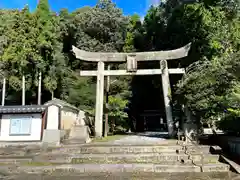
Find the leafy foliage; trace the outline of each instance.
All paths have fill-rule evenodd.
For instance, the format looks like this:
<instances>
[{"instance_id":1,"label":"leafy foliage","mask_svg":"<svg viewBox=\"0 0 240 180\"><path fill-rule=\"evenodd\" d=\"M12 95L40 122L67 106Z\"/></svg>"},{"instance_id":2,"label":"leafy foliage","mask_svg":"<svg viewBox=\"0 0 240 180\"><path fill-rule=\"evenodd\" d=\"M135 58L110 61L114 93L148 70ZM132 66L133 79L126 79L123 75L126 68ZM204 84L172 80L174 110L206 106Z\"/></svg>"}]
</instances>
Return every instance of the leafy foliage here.
<instances>
[{"instance_id":1,"label":"leafy foliage","mask_svg":"<svg viewBox=\"0 0 240 180\"><path fill-rule=\"evenodd\" d=\"M114 123L118 128L126 130L129 129L129 124L126 118L128 117L127 113L125 111L124 113L124 108L127 106L128 100L125 100L120 97L122 96L109 96L109 111L110 123L114 122Z\"/></svg>"}]
</instances>

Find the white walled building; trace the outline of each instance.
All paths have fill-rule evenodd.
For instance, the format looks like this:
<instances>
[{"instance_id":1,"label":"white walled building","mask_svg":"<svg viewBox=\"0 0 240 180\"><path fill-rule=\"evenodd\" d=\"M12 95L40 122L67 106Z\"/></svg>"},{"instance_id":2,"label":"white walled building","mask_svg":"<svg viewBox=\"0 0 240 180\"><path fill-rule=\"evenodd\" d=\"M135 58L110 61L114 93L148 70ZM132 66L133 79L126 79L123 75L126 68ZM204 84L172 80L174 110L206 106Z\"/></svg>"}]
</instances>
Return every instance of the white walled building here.
<instances>
[{"instance_id":1,"label":"white walled building","mask_svg":"<svg viewBox=\"0 0 240 180\"><path fill-rule=\"evenodd\" d=\"M21 141L19 142L30 141L41 141L42 139L43 133L45 126L46 120L45 116L46 110L45 112L46 107L44 106L1 106L0 109L1 118L0 121L0 141L12 142Z\"/></svg>"}]
</instances>

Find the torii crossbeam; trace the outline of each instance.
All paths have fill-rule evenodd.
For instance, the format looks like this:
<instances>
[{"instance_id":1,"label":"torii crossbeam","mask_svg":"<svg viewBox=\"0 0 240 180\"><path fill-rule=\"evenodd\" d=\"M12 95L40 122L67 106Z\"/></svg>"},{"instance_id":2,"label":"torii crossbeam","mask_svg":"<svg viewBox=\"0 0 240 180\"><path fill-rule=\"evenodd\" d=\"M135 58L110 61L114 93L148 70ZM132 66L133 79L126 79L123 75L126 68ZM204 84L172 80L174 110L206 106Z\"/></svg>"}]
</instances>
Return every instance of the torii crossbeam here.
<instances>
[{"instance_id":1,"label":"torii crossbeam","mask_svg":"<svg viewBox=\"0 0 240 180\"><path fill-rule=\"evenodd\" d=\"M97 137L102 137L103 131L103 113L104 91L104 76L111 76L134 75L152 75L161 74L164 100L167 121L168 127L168 131L170 136L174 135L173 120L172 113L172 109L170 103L171 88L170 85L169 74L185 74L185 69L181 68L168 69L167 60L179 59L188 56L189 51L191 46L191 42L185 46L178 49L166 51L141 52L131 53L112 53L94 52L90 52L79 49L73 45L72 50L76 58L85 61L94 62L98 62L98 67L97 71L81 71L79 76L97 76L96 102L95 117L95 132ZM145 69L137 70L137 61L160 61L160 69ZM105 70L104 65L105 61L106 63L121 62L126 62L127 66L126 70Z\"/></svg>"}]
</instances>

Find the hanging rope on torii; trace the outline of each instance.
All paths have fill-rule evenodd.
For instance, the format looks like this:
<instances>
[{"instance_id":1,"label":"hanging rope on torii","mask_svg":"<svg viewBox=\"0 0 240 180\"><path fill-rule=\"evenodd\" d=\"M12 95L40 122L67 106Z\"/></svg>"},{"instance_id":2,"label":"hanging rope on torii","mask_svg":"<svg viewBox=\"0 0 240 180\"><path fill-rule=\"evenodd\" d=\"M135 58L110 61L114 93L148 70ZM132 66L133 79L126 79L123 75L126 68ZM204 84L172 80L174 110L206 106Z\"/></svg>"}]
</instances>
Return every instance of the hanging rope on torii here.
<instances>
[{"instance_id":1,"label":"hanging rope on torii","mask_svg":"<svg viewBox=\"0 0 240 180\"><path fill-rule=\"evenodd\" d=\"M185 70L182 68L178 68L168 69L167 60L171 60L178 59L188 56L189 51L191 46L191 42L185 46L178 49L166 51L139 52L133 53L112 53L94 52L90 52L79 49L73 45L72 50L77 59L85 61L94 62L98 63L98 67L97 71L80 71L80 76L97 76L96 102L95 117L95 132L97 137L102 137L103 129L103 114L104 92L104 76L111 76L134 75L154 75L161 74L162 80L162 84L164 100L168 129L169 134L171 137L174 133L172 110L170 103L171 88L170 85L169 74L184 74ZM160 69L137 69L137 63L141 61L160 61ZM113 63L116 62L126 62L126 70L105 70L104 63Z\"/></svg>"}]
</instances>

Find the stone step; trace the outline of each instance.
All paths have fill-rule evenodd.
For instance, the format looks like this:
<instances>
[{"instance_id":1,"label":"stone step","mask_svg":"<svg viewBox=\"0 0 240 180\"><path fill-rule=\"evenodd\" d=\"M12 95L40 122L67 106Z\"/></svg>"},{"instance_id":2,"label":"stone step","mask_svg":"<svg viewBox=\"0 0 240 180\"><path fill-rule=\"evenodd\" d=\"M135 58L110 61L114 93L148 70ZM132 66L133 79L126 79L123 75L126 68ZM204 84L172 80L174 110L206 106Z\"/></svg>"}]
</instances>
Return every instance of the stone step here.
<instances>
[{"instance_id":1,"label":"stone step","mask_svg":"<svg viewBox=\"0 0 240 180\"><path fill-rule=\"evenodd\" d=\"M0 155L0 159L4 160L5 159L30 159L34 157L33 155Z\"/></svg>"},{"instance_id":2,"label":"stone step","mask_svg":"<svg viewBox=\"0 0 240 180\"><path fill-rule=\"evenodd\" d=\"M34 156L30 156L28 155L24 156L23 154L23 156L17 155L7 155L5 156L1 155L0 158L0 164L15 164L20 163L31 162Z\"/></svg>"},{"instance_id":3,"label":"stone step","mask_svg":"<svg viewBox=\"0 0 240 180\"><path fill-rule=\"evenodd\" d=\"M213 155L205 154L204 153L203 158L204 163L215 163L219 162L219 155ZM192 160L194 161L192 162L201 162L202 156L200 155L190 155L189 159L190 158Z\"/></svg>"},{"instance_id":4,"label":"stone step","mask_svg":"<svg viewBox=\"0 0 240 180\"><path fill-rule=\"evenodd\" d=\"M206 152L194 151L189 151L191 152L187 151L186 152L187 154L192 155L201 155L202 154L207 155L211 155L211 153L210 152Z\"/></svg>"},{"instance_id":5,"label":"stone step","mask_svg":"<svg viewBox=\"0 0 240 180\"><path fill-rule=\"evenodd\" d=\"M153 164L142 164L138 163L140 164L82 164L66 165L42 167L43 168L35 167L34 168L28 167L29 171L34 172L34 171L40 173L44 171L45 172L51 172L58 171L59 173L70 172L68 171L79 173L104 173L125 172L175 172L200 172L200 167L192 165L173 165ZM26 167L25 170L26 172Z\"/></svg>"},{"instance_id":6,"label":"stone step","mask_svg":"<svg viewBox=\"0 0 240 180\"><path fill-rule=\"evenodd\" d=\"M215 164L205 164L202 168L204 173L205 172L226 172L230 171L230 166L226 164L222 163L219 163Z\"/></svg>"},{"instance_id":7,"label":"stone step","mask_svg":"<svg viewBox=\"0 0 240 180\"><path fill-rule=\"evenodd\" d=\"M40 147L32 147L20 148L20 149L16 147L6 148L0 148L0 159L3 156L24 156L33 155L37 153L39 153L43 150L42 147L38 146Z\"/></svg>"},{"instance_id":8,"label":"stone step","mask_svg":"<svg viewBox=\"0 0 240 180\"><path fill-rule=\"evenodd\" d=\"M212 153L208 152L201 151L195 150L197 151L186 151L187 154L194 155L204 154L208 155Z\"/></svg>"},{"instance_id":9,"label":"stone step","mask_svg":"<svg viewBox=\"0 0 240 180\"><path fill-rule=\"evenodd\" d=\"M23 159L25 158L17 159L13 159L15 158L11 159L0 159L0 165L16 164L27 163L33 162L32 161L32 159L30 158Z\"/></svg>"},{"instance_id":10,"label":"stone step","mask_svg":"<svg viewBox=\"0 0 240 180\"><path fill-rule=\"evenodd\" d=\"M35 150L36 151L23 149L21 150L12 150L4 149L0 149L0 157L3 156L21 156L34 153L37 151Z\"/></svg>"},{"instance_id":11,"label":"stone step","mask_svg":"<svg viewBox=\"0 0 240 180\"><path fill-rule=\"evenodd\" d=\"M54 154L50 154L40 155L35 157L34 160L36 162L43 162L58 163L62 164L67 163L75 164L92 163L156 163L154 164L159 163L178 164L176 163L185 164L191 164L193 163L198 165L202 164L201 160L201 156L197 155L191 156L185 154L165 153L142 153L141 155L137 154L130 153L126 154ZM204 164L215 163L213 164L219 163L219 156L217 155L205 155L203 161Z\"/></svg>"},{"instance_id":12,"label":"stone step","mask_svg":"<svg viewBox=\"0 0 240 180\"><path fill-rule=\"evenodd\" d=\"M74 165L66 165L52 166L32 167L22 166L17 168L16 171L21 172L21 171L35 173L50 173L57 172L61 174L66 173L64 172L79 173L115 173L119 172L120 173L133 172L137 173L144 172L153 172L159 173L161 172L168 173L195 172L201 172L201 168L199 166L191 165L174 165L152 164L76 164ZM228 172L229 170L229 166L224 164L218 164L220 165L213 164L209 164L203 167L203 172Z\"/></svg>"},{"instance_id":13,"label":"stone step","mask_svg":"<svg viewBox=\"0 0 240 180\"><path fill-rule=\"evenodd\" d=\"M1 165L10 164L15 164L26 163L31 162L34 156L32 155L7 155L3 156L5 155L0 155L0 163Z\"/></svg>"},{"instance_id":14,"label":"stone step","mask_svg":"<svg viewBox=\"0 0 240 180\"><path fill-rule=\"evenodd\" d=\"M81 138L75 138L73 139L69 139L63 140L63 144L66 145L81 145L82 143L82 145L86 143L86 139L81 139L83 138L79 139Z\"/></svg>"},{"instance_id":15,"label":"stone step","mask_svg":"<svg viewBox=\"0 0 240 180\"><path fill-rule=\"evenodd\" d=\"M192 153L196 153L200 152L208 154L206 153L210 153L210 147L207 148L187 148L187 152Z\"/></svg>"},{"instance_id":16,"label":"stone step","mask_svg":"<svg viewBox=\"0 0 240 180\"><path fill-rule=\"evenodd\" d=\"M188 145L187 147L190 149L200 148L203 149L210 149L210 146L208 145L196 145L198 146L194 145Z\"/></svg>"},{"instance_id":17,"label":"stone step","mask_svg":"<svg viewBox=\"0 0 240 180\"><path fill-rule=\"evenodd\" d=\"M1 177L2 178L8 179L27 180L25 179L32 180L40 179L49 180L64 180L68 179L75 180L150 180L148 179L155 180L211 180L217 180L236 179L234 178L238 176L237 175L232 173L230 174L225 172L221 173L206 173L208 172L202 173L185 173L163 173L165 172L157 173L124 173L88 173L84 174L74 173L68 172L59 174L58 172L54 172L56 173L51 173L42 175L42 174L27 173L23 173L15 175L9 175Z\"/></svg>"},{"instance_id":18,"label":"stone step","mask_svg":"<svg viewBox=\"0 0 240 180\"><path fill-rule=\"evenodd\" d=\"M180 146L63 146L65 147L60 147L53 150L55 152L70 153L92 154L97 153L104 153L102 154L109 153L169 153L176 153L177 150L179 150L179 152L183 152L182 147Z\"/></svg>"},{"instance_id":19,"label":"stone step","mask_svg":"<svg viewBox=\"0 0 240 180\"><path fill-rule=\"evenodd\" d=\"M163 162L161 163L179 164L184 163L192 164L192 160L191 159L190 160L188 155L182 154L178 155L174 153L165 154L154 153L156 154L150 153L152 154L146 153L142 153L141 155L137 154L85 154L81 154L75 155L77 154L53 155L48 155L36 157L34 159L35 162L41 162L62 163L82 164L85 163L158 163Z\"/></svg>"},{"instance_id":20,"label":"stone step","mask_svg":"<svg viewBox=\"0 0 240 180\"><path fill-rule=\"evenodd\" d=\"M186 153L187 152L189 154L201 154L202 153L207 154L211 154L210 149L210 147L208 146L204 146L200 148L195 147L191 146L192 147L187 147Z\"/></svg>"}]
</instances>

